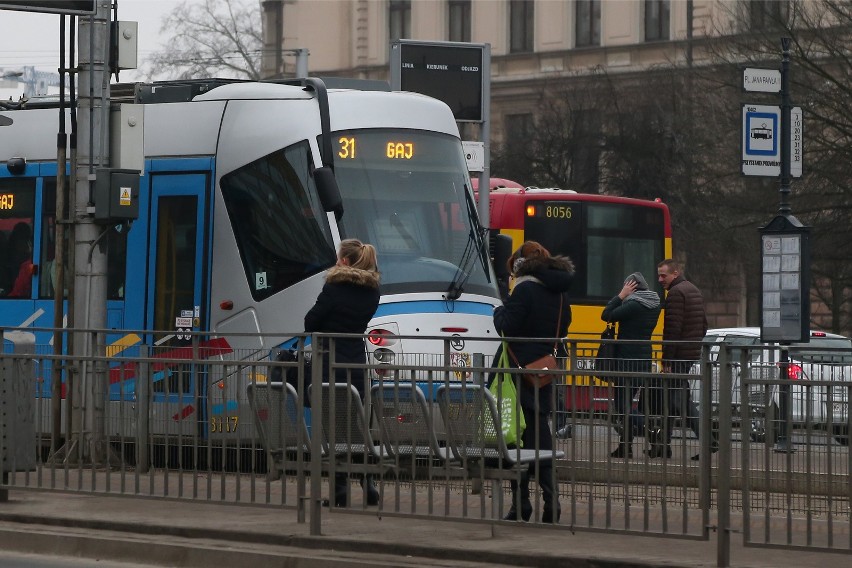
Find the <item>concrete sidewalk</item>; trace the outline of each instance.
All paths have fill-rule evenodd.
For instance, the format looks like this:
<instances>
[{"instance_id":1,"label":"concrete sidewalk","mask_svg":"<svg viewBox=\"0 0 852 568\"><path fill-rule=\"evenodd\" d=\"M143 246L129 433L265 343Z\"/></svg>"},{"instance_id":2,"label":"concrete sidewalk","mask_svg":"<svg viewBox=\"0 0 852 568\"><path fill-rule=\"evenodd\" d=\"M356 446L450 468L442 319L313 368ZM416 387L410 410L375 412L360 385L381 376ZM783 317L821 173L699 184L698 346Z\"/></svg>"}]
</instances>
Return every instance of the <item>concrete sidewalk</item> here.
<instances>
[{"instance_id":1,"label":"concrete sidewalk","mask_svg":"<svg viewBox=\"0 0 852 568\"><path fill-rule=\"evenodd\" d=\"M193 567L214 565L318 567L379 566L532 566L551 567L657 566L716 567L716 534L708 541L701 541L585 531L570 532L531 524L505 525L441 521L431 519L323 510L321 536L310 536L308 523L297 523L296 510L254 505L238 505L132 497L11 490L8 502L0 503L0 547L7 550L148 563L152 565ZM820 568L849 565L849 554L743 547L741 534L732 534L731 565L741 567L774 567Z\"/></svg>"}]
</instances>

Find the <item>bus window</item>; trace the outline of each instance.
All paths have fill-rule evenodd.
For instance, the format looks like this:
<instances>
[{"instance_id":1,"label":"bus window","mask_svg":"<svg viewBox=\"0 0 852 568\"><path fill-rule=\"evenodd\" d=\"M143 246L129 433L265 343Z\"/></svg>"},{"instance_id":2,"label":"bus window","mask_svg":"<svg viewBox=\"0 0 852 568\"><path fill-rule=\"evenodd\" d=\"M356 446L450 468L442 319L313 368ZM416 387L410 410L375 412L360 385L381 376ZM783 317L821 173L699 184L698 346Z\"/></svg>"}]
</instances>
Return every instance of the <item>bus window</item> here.
<instances>
[{"instance_id":1,"label":"bus window","mask_svg":"<svg viewBox=\"0 0 852 568\"><path fill-rule=\"evenodd\" d=\"M55 264L56 244L56 183L55 178L45 178L44 184L41 213L41 247L39 259L39 298L48 299L54 298L57 273L57 268ZM125 280L126 258L126 228L119 226L116 230L112 230L106 237L107 248L108 252L107 298L111 300L123 299ZM65 248L66 260L70 245L67 230L65 236ZM67 271L65 277L70 276Z\"/></svg>"},{"instance_id":2,"label":"bus window","mask_svg":"<svg viewBox=\"0 0 852 568\"><path fill-rule=\"evenodd\" d=\"M470 183L456 139L448 135L417 131L389 129L337 131L334 137L342 145L335 169L346 212L341 223L342 235L365 239L377 248L382 294L407 293L413 291L445 292L456 279L462 280L465 292L493 296L497 293L488 267L486 255L480 254L473 224L477 222L474 209L468 201Z\"/></svg>"},{"instance_id":3,"label":"bus window","mask_svg":"<svg viewBox=\"0 0 852 568\"><path fill-rule=\"evenodd\" d=\"M664 258L665 231L663 213L659 210L614 203L568 201L545 201L539 200L526 203L525 231L524 239L538 241L553 254L570 256L578 273L572 285L571 294L580 303L605 303L617 292L625 276L635 271L648 275L656 275L656 264Z\"/></svg>"},{"instance_id":4,"label":"bus window","mask_svg":"<svg viewBox=\"0 0 852 568\"><path fill-rule=\"evenodd\" d=\"M33 230L35 206L35 179L26 179L9 178L0 180L0 298L32 298L33 251Z\"/></svg>"},{"instance_id":5,"label":"bus window","mask_svg":"<svg viewBox=\"0 0 852 568\"><path fill-rule=\"evenodd\" d=\"M41 228L41 239L39 293L39 298L54 298L54 285L56 274L55 259L56 217L55 213L56 191L55 180L44 179L41 214L42 219Z\"/></svg>"},{"instance_id":6,"label":"bus window","mask_svg":"<svg viewBox=\"0 0 852 568\"><path fill-rule=\"evenodd\" d=\"M111 300L124 300L126 275L127 243L127 237L128 225L116 225L110 232L107 237L107 298Z\"/></svg>"},{"instance_id":7,"label":"bus window","mask_svg":"<svg viewBox=\"0 0 852 568\"><path fill-rule=\"evenodd\" d=\"M261 300L333 265L337 259L326 216L319 201L310 170L312 161L308 142L304 141L264 157L223 176L220 185L240 253L250 290L255 300Z\"/></svg>"}]
</instances>

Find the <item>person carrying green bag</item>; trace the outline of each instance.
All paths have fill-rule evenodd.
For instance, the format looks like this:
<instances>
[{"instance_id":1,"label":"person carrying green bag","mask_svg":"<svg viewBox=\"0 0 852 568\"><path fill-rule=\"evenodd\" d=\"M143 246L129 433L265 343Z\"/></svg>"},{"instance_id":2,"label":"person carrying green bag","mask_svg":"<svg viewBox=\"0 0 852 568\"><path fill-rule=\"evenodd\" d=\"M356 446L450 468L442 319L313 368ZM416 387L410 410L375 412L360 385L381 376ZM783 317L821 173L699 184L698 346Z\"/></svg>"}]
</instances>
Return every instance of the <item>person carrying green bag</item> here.
<instances>
[{"instance_id":1,"label":"person carrying green bag","mask_svg":"<svg viewBox=\"0 0 852 568\"><path fill-rule=\"evenodd\" d=\"M567 291L573 279L574 269L572 261L566 257L553 257L541 244L528 240L511 255L507 267L514 280L512 294L494 312L494 322L497 331L506 338L551 338L533 342L507 342L508 347L517 361L517 366L523 367L544 356L553 353L555 339L559 357L567 357L562 340L571 322L571 308ZM553 410L553 382L545 384L520 380L518 394L526 427L520 435L520 445L526 449L553 450L553 438L548 419ZM547 523L559 522L560 509L551 461L541 464L530 464L529 470L523 473L518 481L511 480L513 496L511 509L504 519L529 521L533 511L530 499L529 474L535 471L544 499L541 521ZM494 358L499 361L504 350L502 344Z\"/></svg>"}]
</instances>

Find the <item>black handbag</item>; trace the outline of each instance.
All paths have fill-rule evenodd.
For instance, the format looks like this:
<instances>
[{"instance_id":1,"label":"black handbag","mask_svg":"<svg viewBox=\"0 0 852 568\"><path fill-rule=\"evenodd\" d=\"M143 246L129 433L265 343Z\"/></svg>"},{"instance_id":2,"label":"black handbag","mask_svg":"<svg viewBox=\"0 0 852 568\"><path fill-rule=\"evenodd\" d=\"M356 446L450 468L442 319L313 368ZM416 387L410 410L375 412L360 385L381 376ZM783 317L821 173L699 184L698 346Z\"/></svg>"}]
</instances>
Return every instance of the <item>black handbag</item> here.
<instances>
[{"instance_id":1,"label":"black handbag","mask_svg":"<svg viewBox=\"0 0 852 568\"><path fill-rule=\"evenodd\" d=\"M616 332L616 325L610 322L601 334L601 341L594 362L594 370L603 372L616 370L617 346L615 342ZM597 376L598 379L605 382L610 382L614 377L603 377Z\"/></svg>"}]
</instances>

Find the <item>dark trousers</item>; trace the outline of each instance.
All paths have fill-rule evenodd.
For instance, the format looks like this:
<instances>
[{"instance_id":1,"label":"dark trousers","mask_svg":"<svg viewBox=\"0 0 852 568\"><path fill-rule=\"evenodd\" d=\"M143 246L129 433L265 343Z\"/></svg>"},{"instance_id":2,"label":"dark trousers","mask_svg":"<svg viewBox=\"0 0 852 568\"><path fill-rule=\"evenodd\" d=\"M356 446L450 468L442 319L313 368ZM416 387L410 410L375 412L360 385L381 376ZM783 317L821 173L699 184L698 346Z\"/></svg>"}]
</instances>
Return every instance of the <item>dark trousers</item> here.
<instances>
[{"instance_id":1,"label":"dark trousers","mask_svg":"<svg viewBox=\"0 0 852 568\"><path fill-rule=\"evenodd\" d=\"M693 431L698 438L699 434L699 426L698 409L692 398L688 380L684 379L664 380L659 384L649 389L649 409L651 414L662 417L666 444L670 443L674 420L679 419ZM671 365L671 372L681 374L688 373L694 364L692 361L674 361Z\"/></svg>"},{"instance_id":2,"label":"dark trousers","mask_svg":"<svg viewBox=\"0 0 852 568\"><path fill-rule=\"evenodd\" d=\"M631 443L634 436L634 425L640 425L642 422L642 416L633 412L633 399L641 387L640 379L630 378L628 379L618 379L613 385L613 404L611 409L612 419L619 434L619 438L621 442Z\"/></svg>"},{"instance_id":3,"label":"dark trousers","mask_svg":"<svg viewBox=\"0 0 852 568\"><path fill-rule=\"evenodd\" d=\"M612 419L619 433L620 442L632 443L634 427L638 430L642 430L644 419L641 407L637 413L633 409L633 399L644 383L644 379L634 377L629 375L616 378L612 383L613 393L613 402L611 410ZM627 373L650 373L652 364L650 360L619 360L618 369Z\"/></svg>"},{"instance_id":4,"label":"dark trousers","mask_svg":"<svg viewBox=\"0 0 852 568\"><path fill-rule=\"evenodd\" d=\"M537 473L535 463L531 463L527 472L521 473L520 482L513 479L510 483L513 495L511 505L514 509L519 496L522 507L530 506L530 493L529 482L530 474L537 474L537 482L542 491L544 503L544 510L559 511L559 505L553 469L554 462L550 460L539 461ZM523 408L526 427L521 437L524 449L553 450L553 440L547 414L538 412L532 409Z\"/></svg>"}]
</instances>

